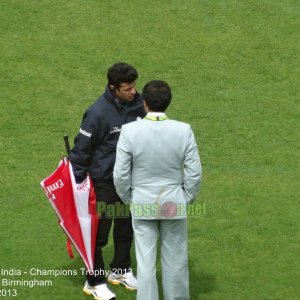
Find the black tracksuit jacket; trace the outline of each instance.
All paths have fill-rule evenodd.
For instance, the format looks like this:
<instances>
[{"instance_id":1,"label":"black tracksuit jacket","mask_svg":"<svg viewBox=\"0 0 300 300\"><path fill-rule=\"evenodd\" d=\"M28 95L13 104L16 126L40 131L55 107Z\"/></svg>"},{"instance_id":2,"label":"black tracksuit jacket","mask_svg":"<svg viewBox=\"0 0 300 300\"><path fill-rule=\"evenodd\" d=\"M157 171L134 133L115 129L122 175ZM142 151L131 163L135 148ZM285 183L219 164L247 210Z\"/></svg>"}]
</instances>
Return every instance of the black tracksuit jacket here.
<instances>
[{"instance_id":1,"label":"black tracksuit jacket","mask_svg":"<svg viewBox=\"0 0 300 300\"><path fill-rule=\"evenodd\" d=\"M69 158L72 164L76 182L79 183L83 181L88 173L92 178L95 184L101 180L113 180L113 171L116 155L116 147L119 137L122 125L136 120L142 118L146 115L140 94L136 93L134 100L123 105L115 100L107 86L104 94L91 106L84 113L79 132L74 141L74 147L71 151Z\"/></svg>"}]
</instances>

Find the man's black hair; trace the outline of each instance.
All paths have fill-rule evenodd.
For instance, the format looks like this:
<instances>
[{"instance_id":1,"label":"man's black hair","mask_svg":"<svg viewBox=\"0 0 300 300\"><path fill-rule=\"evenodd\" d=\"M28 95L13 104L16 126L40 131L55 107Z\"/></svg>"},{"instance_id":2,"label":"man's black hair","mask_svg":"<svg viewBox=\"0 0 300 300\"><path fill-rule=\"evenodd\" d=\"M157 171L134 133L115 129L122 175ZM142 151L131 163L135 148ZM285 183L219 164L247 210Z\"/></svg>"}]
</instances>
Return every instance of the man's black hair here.
<instances>
[{"instance_id":1,"label":"man's black hair","mask_svg":"<svg viewBox=\"0 0 300 300\"><path fill-rule=\"evenodd\" d=\"M133 82L138 78L138 74L136 69L132 66L126 63L122 62L112 65L108 70L107 77L108 81L108 85L112 85L116 88L120 87L121 83L131 83Z\"/></svg>"},{"instance_id":2,"label":"man's black hair","mask_svg":"<svg viewBox=\"0 0 300 300\"><path fill-rule=\"evenodd\" d=\"M169 86L166 82L159 80L155 80L147 83L144 87L142 93L142 97L151 111L158 112L163 112L166 110L170 103L172 98L171 90Z\"/></svg>"}]
</instances>

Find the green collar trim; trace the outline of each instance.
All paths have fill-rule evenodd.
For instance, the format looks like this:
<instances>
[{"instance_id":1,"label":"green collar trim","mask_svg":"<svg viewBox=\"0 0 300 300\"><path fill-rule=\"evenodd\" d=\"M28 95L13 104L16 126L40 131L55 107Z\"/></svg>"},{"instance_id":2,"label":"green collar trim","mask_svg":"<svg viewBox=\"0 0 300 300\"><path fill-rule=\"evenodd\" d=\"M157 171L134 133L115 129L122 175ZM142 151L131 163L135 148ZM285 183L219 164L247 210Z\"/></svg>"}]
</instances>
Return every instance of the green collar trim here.
<instances>
[{"instance_id":1,"label":"green collar trim","mask_svg":"<svg viewBox=\"0 0 300 300\"><path fill-rule=\"evenodd\" d=\"M148 116L148 115L143 119L154 121L163 121L168 119L169 118L165 115L159 116Z\"/></svg>"}]
</instances>

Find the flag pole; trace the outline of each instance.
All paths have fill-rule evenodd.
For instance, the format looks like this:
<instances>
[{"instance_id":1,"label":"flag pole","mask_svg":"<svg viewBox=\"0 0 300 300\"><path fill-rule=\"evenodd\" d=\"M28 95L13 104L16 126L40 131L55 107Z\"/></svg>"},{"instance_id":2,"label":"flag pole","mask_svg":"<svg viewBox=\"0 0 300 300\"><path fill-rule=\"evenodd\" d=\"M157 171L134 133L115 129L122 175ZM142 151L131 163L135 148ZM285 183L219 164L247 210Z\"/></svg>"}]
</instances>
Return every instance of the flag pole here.
<instances>
[{"instance_id":1,"label":"flag pole","mask_svg":"<svg viewBox=\"0 0 300 300\"><path fill-rule=\"evenodd\" d=\"M74 258L74 255L72 249L72 244L71 240L67 234L67 236L66 245L68 253L70 258ZM70 147L68 135L65 134L63 137L65 145L65 148L68 155L70 154Z\"/></svg>"},{"instance_id":2,"label":"flag pole","mask_svg":"<svg viewBox=\"0 0 300 300\"><path fill-rule=\"evenodd\" d=\"M70 146L69 142L68 135L65 134L63 137L65 144L65 148L68 155L70 154Z\"/></svg>"}]
</instances>

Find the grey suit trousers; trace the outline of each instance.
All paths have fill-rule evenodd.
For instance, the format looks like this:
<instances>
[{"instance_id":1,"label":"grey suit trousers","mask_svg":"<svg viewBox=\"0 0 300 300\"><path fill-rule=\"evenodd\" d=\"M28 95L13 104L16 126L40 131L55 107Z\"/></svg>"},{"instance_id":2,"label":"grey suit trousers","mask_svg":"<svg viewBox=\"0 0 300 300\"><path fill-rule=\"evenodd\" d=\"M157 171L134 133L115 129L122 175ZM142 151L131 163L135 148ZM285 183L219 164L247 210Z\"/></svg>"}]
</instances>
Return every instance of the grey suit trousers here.
<instances>
[{"instance_id":1,"label":"grey suit trousers","mask_svg":"<svg viewBox=\"0 0 300 300\"><path fill-rule=\"evenodd\" d=\"M137 300L158 300L159 298L156 273L157 240L160 235L162 275L162 279L164 300L189 300L189 279L188 262L187 239L187 218L182 219L166 220L154 220L132 219L135 239L135 247L137 262L137 280L138 284L137 295Z\"/></svg>"}]
</instances>

